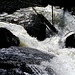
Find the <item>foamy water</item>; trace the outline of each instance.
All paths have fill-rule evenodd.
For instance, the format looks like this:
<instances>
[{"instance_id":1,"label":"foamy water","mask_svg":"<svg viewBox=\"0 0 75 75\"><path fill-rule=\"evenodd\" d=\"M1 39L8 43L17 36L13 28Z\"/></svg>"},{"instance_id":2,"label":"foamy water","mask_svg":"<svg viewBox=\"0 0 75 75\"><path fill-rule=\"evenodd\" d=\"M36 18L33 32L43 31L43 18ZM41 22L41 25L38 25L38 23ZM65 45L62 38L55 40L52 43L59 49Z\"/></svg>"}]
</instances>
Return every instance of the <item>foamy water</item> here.
<instances>
[{"instance_id":1,"label":"foamy water","mask_svg":"<svg viewBox=\"0 0 75 75\"><path fill-rule=\"evenodd\" d=\"M54 7L54 22L55 20L54 24L55 22L54 26L58 29L59 29L59 34L56 35L50 38L46 38L43 42L42 40L41 42L36 39L36 38L29 36L27 32L22 26L14 24L8 23L0 22L0 27L4 27L8 29L15 35L19 37L21 44L20 42L21 46L23 46L33 48L39 49L40 51L47 52L54 55L55 56L52 60L51 58L51 62L47 62L46 60L46 62L42 62L41 64L52 68L56 73L58 75L75 75L75 48L65 48L64 45L64 41L66 37L66 34L71 31L73 32L75 31L75 27L74 23L75 25L75 20L74 16L72 16L67 12L66 11L64 16L63 14L63 10L61 9L55 9ZM47 6L46 8L39 7L35 7L35 9L38 11L36 12L42 13L51 23L51 6ZM32 10L32 8L28 8L31 10Z\"/></svg>"}]
</instances>

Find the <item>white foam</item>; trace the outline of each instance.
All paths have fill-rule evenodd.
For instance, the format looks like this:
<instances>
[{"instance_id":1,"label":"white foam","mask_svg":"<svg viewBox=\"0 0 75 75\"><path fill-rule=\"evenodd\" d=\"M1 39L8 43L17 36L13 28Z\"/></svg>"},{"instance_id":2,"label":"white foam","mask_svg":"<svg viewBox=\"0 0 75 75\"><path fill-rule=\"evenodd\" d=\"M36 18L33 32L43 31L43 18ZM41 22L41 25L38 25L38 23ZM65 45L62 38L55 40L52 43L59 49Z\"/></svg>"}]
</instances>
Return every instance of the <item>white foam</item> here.
<instances>
[{"instance_id":1,"label":"white foam","mask_svg":"<svg viewBox=\"0 0 75 75\"><path fill-rule=\"evenodd\" d=\"M25 46L32 48L35 48L45 52L52 53L55 57L49 62L45 61L47 62L43 62L40 64L51 67L56 73L58 75L75 75L75 48L71 48L70 50L70 48L66 48L62 47L63 48L59 47L62 46L63 42L62 40L66 39L65 38L65 34L69 32L70 31L71 31L73 32L67 35L66 36L66 37L74 33L75 29L75 21L74 17L73 17L67 12L66 11L64 18L65 16L64 20L65 18L64 23L65 25L62 29L60 21L61 23L62 19L63 14L62 16L63 10L61 9L55 9L54 7L55 21L56 21L55 24L56 22L55 26L57 26L60 31L59 33L61 33L59 34L60 35L56 35L50 38L46 38L45 40L40 42L41 41L39 41L35 38L28 35L26 31L22 26L14 24L8 23L6 23L0 22L0 27L4 27L8 29L12 32L17 36L18 36L24 47ZM47 6L46 8L40 7L36 7L37 11L38 11L44 15L44 17L45 15L50 22L51 20L51 6ZM61 45L60 43L61 40ZM61 34L62 34L61 36L60 34Z\"/></svg>"}]
</instances>

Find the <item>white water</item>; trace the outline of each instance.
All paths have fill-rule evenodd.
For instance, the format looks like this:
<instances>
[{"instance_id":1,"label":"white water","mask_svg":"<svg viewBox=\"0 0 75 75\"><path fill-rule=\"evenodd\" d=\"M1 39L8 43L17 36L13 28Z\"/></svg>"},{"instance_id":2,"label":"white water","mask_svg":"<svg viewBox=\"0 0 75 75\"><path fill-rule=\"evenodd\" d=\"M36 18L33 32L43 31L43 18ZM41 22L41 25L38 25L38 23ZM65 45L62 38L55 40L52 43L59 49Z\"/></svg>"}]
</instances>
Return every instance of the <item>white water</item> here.
<instances>
[{"instance_id":1,"label":"white water","mask_svg":"<svg viewBox=\"0 0 75 75\"><path fill-rule=\"evenodd\" d=\"M75 27L75 20L74 16L72 16L67 12L66 11L64 17L63 14L63 10L61 9L55 9L54 7L54 19L55 27L59 30L59 34L54 36L50 38L46 38L45 40L40 42L41 41L39 41L35 38L28 35L26 31L22 26L14 24L8 23L6 23L0 22L0 27L4 27L8 29L17 36L19 37L20 41L22 46L30 47L31 48L35 48L40 50L44 52L47 52L54 55L55 56L52 60L51 58L51 62L43 62L40 64L51 67L56 73L58 75L75 75L75 48L65 48L64 45L64 41L66 36L65 36L68 32L73 31L74 33ZM35 9L40 13L42 13L51 23L51 6L47 6L46 8L36 7ZM28 9L32 10L31 8Z\"/></svg>"}]
</instances>

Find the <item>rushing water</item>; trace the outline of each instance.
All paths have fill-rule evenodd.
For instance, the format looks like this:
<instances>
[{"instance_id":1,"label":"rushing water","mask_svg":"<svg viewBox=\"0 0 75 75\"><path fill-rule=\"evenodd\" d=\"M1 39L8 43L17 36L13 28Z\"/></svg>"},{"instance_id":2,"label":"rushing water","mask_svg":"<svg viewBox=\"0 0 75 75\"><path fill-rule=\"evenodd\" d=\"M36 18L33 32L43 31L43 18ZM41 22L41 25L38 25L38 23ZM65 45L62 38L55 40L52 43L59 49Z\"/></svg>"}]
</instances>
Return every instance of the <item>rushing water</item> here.
<instances>
[{"instance_id":1,"label":"rushing water","mask_svg":"<svg viewBox=\"0 0 75 75\"><path fill-rule=\"evenodd\" d=\"M65 38L69 35L65 35L70 32L74 32L75 30L75 17L71 15L70 14L70 13L66 11L64 14L62 9L55 9L54 7L54 25L59 31L60 32L56 35L52 37L48 38L47 38L43 41L38 41L36 38L29 36L25 29L21 26L19 25L8 23L0 22L0 27L4 27L8 29L17 36L19 37L21 44L20 42L21 46L23 46L33 48L41 50L39 51L47 52L49 55L49 53L54 55L55 56L53 59L52 58L50 63L48 62L42 62L41 64L46 66L50 66L56 73L58 75L75 75L75 48L65 48L64 44ZM36 12L42 13L51 23L52 18L51 20L51 6L47 6L46 8L40 7L36 7L34 8L38 11ZM28 8L31 10L32 10L32 8ZM25 9L20 9L23 10Z\"/></svg>"}]
</instances>

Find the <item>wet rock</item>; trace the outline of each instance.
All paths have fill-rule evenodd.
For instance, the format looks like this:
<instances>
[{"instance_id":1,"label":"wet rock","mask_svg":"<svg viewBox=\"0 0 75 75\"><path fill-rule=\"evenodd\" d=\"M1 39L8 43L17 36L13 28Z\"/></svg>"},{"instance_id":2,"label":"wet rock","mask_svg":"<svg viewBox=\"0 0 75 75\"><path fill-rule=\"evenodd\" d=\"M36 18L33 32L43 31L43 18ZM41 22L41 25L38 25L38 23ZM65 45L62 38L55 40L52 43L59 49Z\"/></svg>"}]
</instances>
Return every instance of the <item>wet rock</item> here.
<instances>
[{"instance_id":1,"label":"wet rock","mask_svg":"<svg viewBox=\"0 0 75 75\"><path fill-rule=\"evenodd\" d=\"M41 41L45 39L46 37L46 26L37 15L33 14L31 18L32 22L31 20L30 24L28 24L25 28L30 35L35 37L39 40Z\"/></svg>"},{"instance_id":2,"label":"wet rock","mask_svg":"<svg viewBox=\"0 0 75 75\"><path fill-rule=\"evenodd\" d=\"M52 71L54 70L50 68L52 67L46 66L43 64L40 63L43 62L43 61L48 63L49 62L50 64L50 59L51 59L55 56L53 55L49 55L51 54L44 53L38 50L30 48L20 47L9 47L11 48L6 48L0 49L0 75L56 75L54 71Z\"/></svg>"},{"instance_id":3,"label":"wet rock","mask_svg":"<svg viewBox=\"0 0 75 75\"><path fill-rule=\"evenodd\" d=\"M68 48L68 47L75 48L75 33L70 35L66 38L65 42L65 46Z\"/></svg>"},{"instance_id":4,"label":"wet rock","mask_svg":"<svg viewBox=\"0 0 75 75\"><path fill-rule=\"evenodd\" d=\"M11 46L19 46L20 43L19 38L14 35L8 30L5 28L0 28L0 48L7 48Z\"/></svg>"}]
</instances>

